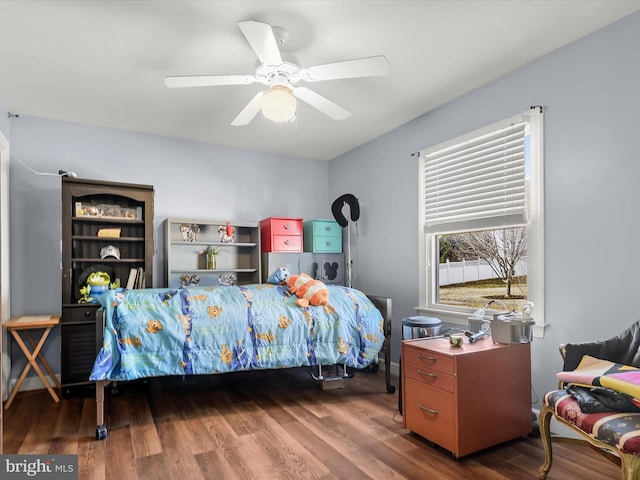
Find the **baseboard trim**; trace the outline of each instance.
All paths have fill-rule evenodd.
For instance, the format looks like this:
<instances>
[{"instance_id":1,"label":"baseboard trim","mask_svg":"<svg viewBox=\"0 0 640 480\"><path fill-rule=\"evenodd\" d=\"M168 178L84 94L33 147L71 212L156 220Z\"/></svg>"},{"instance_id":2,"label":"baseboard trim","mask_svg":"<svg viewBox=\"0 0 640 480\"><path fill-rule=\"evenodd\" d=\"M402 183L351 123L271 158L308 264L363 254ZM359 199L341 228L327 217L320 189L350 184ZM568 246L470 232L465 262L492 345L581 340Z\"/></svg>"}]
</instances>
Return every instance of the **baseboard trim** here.
<instances>
[{"instance_id":1,"label":"baseboard trim","mask_svg":"<svg viewBox=\"0 0 640 480\"><path fill-rule=\"evenodd\" d=\"M390 370L391 374L399 377L400 375L400 368L399 363L395 362L391 361L393 362L390 362Z\"/></svg>"},{"instance_id":2,"label":"baseboard trim","mask_svg":"<svg viewBox=\"0 0 640 480\"><path fill-rule=\"evenodd\" d=\"M46 389L46 387L42 382L39 376L28 376L23 382L18 392L39 390ZM11 378L9 382L9 386L7 396L12 392L17 382L18 378ZM51 386L55 385L55 382L51 379L50 375L45 375L45 377ZM60 374L56 374L59 383L62 376Z\"/></svg>"},{"instance_id":3,"label":"baseboard trim","mask_svg":"<svg viewBox=\"0 0 640 480\"><path fill-rule=\"evenodd\" d=\"M400 373L400 370L399 363L391 361L390 364L390 370L391 374L399 377ZM380 369L381 370L385 371L386 370L385 365L384 357L385 356L381 355L378 361L378 365Z\"/></svg>"}]
</instances>

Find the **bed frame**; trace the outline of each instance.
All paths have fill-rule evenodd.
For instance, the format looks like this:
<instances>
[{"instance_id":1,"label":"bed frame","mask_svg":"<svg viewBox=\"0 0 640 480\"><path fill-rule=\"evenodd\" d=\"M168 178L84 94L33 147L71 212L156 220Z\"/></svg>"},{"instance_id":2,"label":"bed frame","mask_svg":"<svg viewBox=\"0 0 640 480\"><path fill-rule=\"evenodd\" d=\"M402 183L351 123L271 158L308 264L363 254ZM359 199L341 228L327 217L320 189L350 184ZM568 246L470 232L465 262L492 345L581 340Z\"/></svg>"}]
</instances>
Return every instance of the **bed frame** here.
<instances>
[{"instance_id":1,"label":"bed frame","mask_svg":"<svg viewBox=\"0 0 640 480\"><path fill-rule=\"evenodd\" d=\"M390 366L391 356L391 335L392 303L389 297L366 295L381 313L383 317L384 342L380 351L384 353L386 392L391 394L395 392L395 386L391 384L391 370ZM95 389L96 387L96 440L102 440L107 438L108 432L105 423L104 407L105 397L105 388L109 386L112 382L109 380L96 381ZM342 366L336 366L335 373L331 375L323 373L323 366L317 366L317 374L314 370L314 367L309 367L310 374L316 381L323 382L329 382L338 379L354 377L355 369ZM104 312L101 308L98 313L101 321L96 322L96 346L102 345L105 320ZM379 360L377 357L375 362L366 368L375 373L379 370Z\"/></svg>"}]
</instances>

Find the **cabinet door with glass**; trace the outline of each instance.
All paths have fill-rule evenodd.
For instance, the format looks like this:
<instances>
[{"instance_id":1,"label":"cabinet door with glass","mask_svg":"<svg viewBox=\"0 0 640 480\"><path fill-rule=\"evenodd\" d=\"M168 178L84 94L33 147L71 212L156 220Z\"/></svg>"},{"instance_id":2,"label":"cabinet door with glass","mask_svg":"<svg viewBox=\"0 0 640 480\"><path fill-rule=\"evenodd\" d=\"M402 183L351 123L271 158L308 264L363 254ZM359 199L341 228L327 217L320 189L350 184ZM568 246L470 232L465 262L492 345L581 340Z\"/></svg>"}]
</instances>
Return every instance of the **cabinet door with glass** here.
<instances>
[{"instance_id":1,"label":"cabinet door with glass","mask_svg":"<svg viewBox=\"0 0 640 480\"><path fill-rule=\"evenodd\" d=\"M164 242L165 266L164 285L170 288L199 285L206 286L225 284L252 284L260 282L261 274L260 245L260 228L257 222L218 221L170 218L164 221Z\"/></svg>"}]
</instances>

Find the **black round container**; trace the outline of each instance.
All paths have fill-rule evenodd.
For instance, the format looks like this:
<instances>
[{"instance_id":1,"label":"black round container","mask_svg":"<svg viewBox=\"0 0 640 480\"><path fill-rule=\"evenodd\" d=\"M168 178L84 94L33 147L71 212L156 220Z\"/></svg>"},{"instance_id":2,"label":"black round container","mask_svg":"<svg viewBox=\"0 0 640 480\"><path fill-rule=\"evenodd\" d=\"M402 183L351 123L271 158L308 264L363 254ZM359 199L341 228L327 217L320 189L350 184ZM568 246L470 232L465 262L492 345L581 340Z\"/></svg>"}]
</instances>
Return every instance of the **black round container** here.
<instances>
[{"instance_id":1,"label":"black round container","mask_svg":"<svg viewBox=\"0 0 640 480\"><path fill-rule=\"evenodd\" d=\"M406 317L402 321L402 339L405 340L437 336L439 334L441 327L441 320L433 317L420 316ZM398 411L402 416L402 375L400 375L400 382L398 400ZM402 359L400 355L399 361L400 367L400 371L402 371L402 367L401 365Z\"/></svg>"},{"instance_id":2,"label":"black round container","mask_svg":"<svg viewBox=\"0 0 640 480\"><path fill-rule=\"evenodd\" d=\"M441 327L441 320L433 317L420 316L406 317L402 321L402 340L411 339L429 337L435 336L439 334Z\"/></svg>"}]
</instances>

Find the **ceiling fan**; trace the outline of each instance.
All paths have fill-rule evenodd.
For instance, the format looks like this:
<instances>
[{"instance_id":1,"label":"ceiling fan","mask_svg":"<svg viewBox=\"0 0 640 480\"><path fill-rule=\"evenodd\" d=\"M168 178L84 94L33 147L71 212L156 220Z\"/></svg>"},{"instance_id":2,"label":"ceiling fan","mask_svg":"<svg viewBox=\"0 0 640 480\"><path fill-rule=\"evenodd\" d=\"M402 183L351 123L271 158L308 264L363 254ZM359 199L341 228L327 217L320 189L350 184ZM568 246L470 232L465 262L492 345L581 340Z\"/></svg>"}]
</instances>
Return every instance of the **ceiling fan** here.
<instances>
[{"instance_id":1,"label":"ceiling fan","mask_svg":"<svg viewBox=\"0 0 640 480\"><path fill-rule=\"evenodd\" d=\"M232 126L241 126L249 124L261 109L266 117L277 122L291 121L295 119L296 99L300 99L335 120L341 120L351 116L350 112L310 89L294 86L301 81L310 82L384 75L389 72L389 64L385 56L374 56L326 64L303 68L299 66L295 58L279 51L286 41L288 34L283 28L256 21L242 21L237 23L258 58L255 74L237 75L166 76L164 81L165 85L172 88L235 85L247 85L258 82L268 86L266 90L258 92L232 122Z\"/></svg>"}]
</instances>

